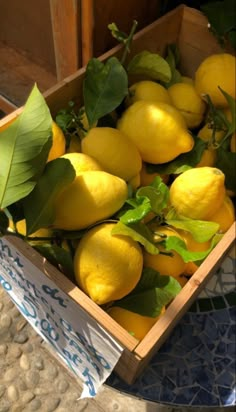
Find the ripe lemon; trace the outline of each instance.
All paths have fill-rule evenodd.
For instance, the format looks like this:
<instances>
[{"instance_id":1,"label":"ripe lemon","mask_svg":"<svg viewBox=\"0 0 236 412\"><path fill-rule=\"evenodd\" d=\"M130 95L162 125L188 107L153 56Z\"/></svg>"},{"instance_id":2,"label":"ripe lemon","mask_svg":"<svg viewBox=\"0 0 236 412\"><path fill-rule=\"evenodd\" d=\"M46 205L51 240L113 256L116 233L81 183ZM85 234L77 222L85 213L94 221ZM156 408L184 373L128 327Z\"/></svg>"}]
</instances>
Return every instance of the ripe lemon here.
<instances>
[{"instance_id":1,"label":"ripe lemon","mask_svg":"<svg viewBox=\"0 0 236 412\"><path fill-rule=\"evenodd\" d=\"M214 132L210 124L208 123L207 123L202 126L202 127L198 132L197 136L206 142L211 142L213 139L213 133L214 133L214 138L216 142L220 142L223 138L225 134L225 131L221 130L216 130L215 133Z\"/></svg>"},{"instance_id":2,"label":"ripe lemon","mask_svg":"<svg viewBox=\"0 0 236 412\"><path fill-rule=\"evenodd\" d=\"M127 181L137 175L141 171L142 162L140 154L135 144L120 131L116 129L108 127L95 127L90 130L82 141L82 152L96 159L106 171L122 178Z\"/></svg>"},{"instance_id":3,"label":"ripe lemon","mask_svg":"<svg viewBox=\"0 0 236 412\"><path fill-rule=\"evenodd\" d=\"M118 129L130 138L137 147L141 155L143 161L156 164L160 163L164 163L172 160L182 153L188 152L193 148L194 142L192 137L189 133L184 119L178 110L166 103L143 101L140 100L132 104L122 115L117 124Z\"/></svg>"},{"instance_id":4,"label":"ripe lemon","mask_svg":"<svg viewBox=\"0 0 236 412\"><path fill-rule=\"evenodd\" d=\"M189 129L195 128L200 125L203 120L206 108L206 104L200 97L196 91L194 86L189 83L177 83L170 86L168 90L170 96L173 104L181 113L185 119L187 125Z\"/></svg>"},{"instance_id":5,"label":"ripe lemon","mask_svg":"<svg viewBox=\"0 0 236 412\"><path fill-rule=\"evenodd\" d=\"M83 153L68 153L60 157L61 158L68 159L74 168L76 175L77 176L82 173L86 171L93 170L103 170L99 163L93 158Z\"/></svg>"},{"instance_id":6,"label":"ripe lemon","mask_svg":"<svg viewBox=\"0 0 236 412\"><path fill-rule=\"evenodd\" d=\"M145 251L143 252L144 260L144 267L149 267L154 269L162 275L166 275L171 276L175 278L182 274L184 272L186 264L181 257L175 250L171 251L172 256L161 254L153 255ZM160 233L167 236L167 237L171 236L175 236L182 239L178 232L173 229L169 227L161 226L155 226L154 229L156 233ZM166 253L165 247L159 244L162 240L163 242L163 237L156 235L155 240L157 242L157 246L160 251Z\"/></svg>"},{"instance_id":7,"label":"ripe lemon","mask_svg":"<svg viewBox=\"0 0 236 412\"><path fill-rule=\"evenodd\" d=\"M226 195L222 204L218 210L207 219L211 221L218 223L220 225L219 230L219 232L224 233L229 229L235 220L235 208L233 203L230 197Z\"/></svg>"},{"instance_id":8,"label":"ripe lemon","mask_svg":"<svg viewBox=\"0 0 236 412\"><path fill-rule=\"evenodd\" d=\"M194 85L194 82L192 78L188 76L181 76L182 83L186 83L189 84Z\"/></svg>"},{"instance_id":9,"label":"ripe lemon","mask_svg":"<svg viewBox=\"0 0 236 412\"><path fill-rule=\"evenodd\" d=\"M30 237L37 237L48 238L52 237L52 230L51 230L47 228L41 228L39 229L30 235ZM26 221L24 218L16 223L16 228L19 233L24 236L26 236ZM46 240L38 240L32 241L34 240L30 240L29 243L32 245L37 244L41 244L46 242ZM12 221L9 221L9 228L12 230L14 230L14 226Z\"/></svg>"},{"instance_id":10,"label":"ripe lemon","mask_svg":"<svg viewBox=\"0 0 236 412\"><path fill-rule=\"evenodd\" d=\"M48 162L57 158L65 154L66 148L66 140L64 134L62 130L57 124L54 120L52 123L52 145L48 155L48 159L47 160Z\"/></svg>"},{"instance_id":11,"label":"ripe lemon","mask_svg":"<svg viewBox=\"0 0 236 412\"><path fill-rule=\"evenodd\" d=\"M160 176L162 180L165 184L167 184L169 179L169 175L161 175L156 172L152 173L148 173L147 170L146 164L147 163L143 162L142 167L140 174L140 185L143 186L147 186L151 184L156 176Z\"/></svg>"},{"instance_id":12,"label":"ripe lemon","mask_svg":"<svg viewBox=\"0 0 236 412\"><path fill-rule=\"evenodd\" d=\"M135 102L139 100L144 100L162 102L166 103L171 104L171 100L168 91L165 87L160 84L153 81L148 80L145 80L135 83L129 87L129 97L127 97L126 101L126 105L129 106Z\"/></svg>"},{"instance_id":13,"label":"ripe lemon","mask_svg":"<svg viewBox=\"0 0 236 412\"><path fill-rule=\"evenodd\" d=\"M228 53L221 53L217 54L214 54L204 59L197 69L195 73L195 87L200 96L204 99L204 95L208 94L211 99L213 104L217 107L227 107L228 104L224 96L220 91L219 86L233 98L235 98L236 88L235 82L236 64L236 58L232 55Z\"/></svg>"},{"instance_id":14,"label":"ripe lemon","mask_svg":"<svg viewBox=\"0 0 236 412\"><path fill-rule=\"evenodd\" d=\"M143 264L143 260L142 249L138 243L128 236L112 235L111 232L116 223L104 223L94 227L87 232L80 241L75 253L74 262L75 279L81 289L90 296L93 301L100 305L122 298L131 292L137 284L141 276Z\"/></svg>"},{"instance_id":15,"label":"ripe lemon","mask_svg":"<svg viewBox=\"0 0 236 412\"><path fill-rule=\"evenodd\" d=\"M128 182L131 186L133 190L135 190L140 186L141 182L140 177L140 173L138 173L138 174L129 180Z\"/></svg>"},{"instance_id":16,"label":"ripe lemon","mask_svg":"<svg viewBox=\"0 0 236 412\"><path fill-rule=\"evenodd\" d=\"M166 308L163 308L162 312L159 316L152 318L154 317L143 316L137 313L132 312L128 310L117 306L114 306L108 309L108 313L115 321L132 335L138 340L142 340L164 312Z\"/></svg>"},{"instance_id":17,"label":"ripe lemon","mask_svg":"<svg viewBox=\"0 0 236 412\"><path fill-rule=\"evenodd\" d=\"M194 166L197 167L204 167L206 166L213 167L215 164L217 156L216 150L212 149L213 148L208 148L203 151L202 156L199 162Z\"/></svg>"},{"instance_id":18,"label":"ripe lemon","mask_svg":"<svg viewBox=\"0 0 236 412\"><path fill-rule=\"evenodd\" d=\"M201 167L190 169L177 176L170 187L170 203L175 209L178 214L187 217L194 219L206 220L217 211L223 202L225 195L225 188L224 184L225 180L225 176L221 170L213 167Z\"/></svg>"},{"instance_id":19,"label":"ripe lemon","mask_svg":"<svg viewBox=\"0 0 236 412\"><path fill-rule=\"evenodd\" d=\"M52 226L56 228L67 230L79 230L87 227L99 221L110 217L122 207L127 198L128 194L127 184L123 179L103 171L91 171L87 171L74 178L76 179L60 192L55 201L54 209L55 215L54 221Z\"/></svg>"}]
</instances>

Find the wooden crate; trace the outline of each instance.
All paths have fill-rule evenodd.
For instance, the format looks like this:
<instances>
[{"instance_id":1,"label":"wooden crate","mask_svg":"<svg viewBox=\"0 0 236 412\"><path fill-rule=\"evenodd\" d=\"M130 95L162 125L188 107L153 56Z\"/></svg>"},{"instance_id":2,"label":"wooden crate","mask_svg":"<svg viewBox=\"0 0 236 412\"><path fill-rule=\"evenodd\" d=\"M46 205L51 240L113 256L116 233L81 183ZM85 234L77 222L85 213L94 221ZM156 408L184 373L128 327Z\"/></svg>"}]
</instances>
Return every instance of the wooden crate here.
<instances>
[{"instance_id":1,"label":"wooden crate","mask_svg":"<svg viewBox=\"0 0 236 412\"><path fill-rule=\"evenodd\" d=\"M65 292L81 307L86 311L88 319L94 319L118 342L123 346L124 350L115 368L118 375L127 383L131 384L147 364L153 355L161 346L174 327L193 302L220 264L233 244L235 237L235 225L234 223L221 240L169 306L163 316L152 328L140 343L121 327L87 296L61 273L56 269L46 262L44 258L34 251L31 247L15 237L8 237L8 241L19 250L22 255L33 262L35 266L54 282L57 288ZM133 42L131 55L146 49L163 54L167 44L176 43L180 50L182 70L183 74L192 76L201 61L207 56L221 49L207 27L207 20L202 14L194 9L181 5L136 34ZM82 85L86 69L82 68L46 92L45 97L53 116L62 108L66 107L68 100L77 100L82 106ZM120 47L116 47L100 57L103 61L112 55L119 55L121 51ZM8 122L22 111L22 107L0 121L0 125Z\"/></svg>"}]
</instances>

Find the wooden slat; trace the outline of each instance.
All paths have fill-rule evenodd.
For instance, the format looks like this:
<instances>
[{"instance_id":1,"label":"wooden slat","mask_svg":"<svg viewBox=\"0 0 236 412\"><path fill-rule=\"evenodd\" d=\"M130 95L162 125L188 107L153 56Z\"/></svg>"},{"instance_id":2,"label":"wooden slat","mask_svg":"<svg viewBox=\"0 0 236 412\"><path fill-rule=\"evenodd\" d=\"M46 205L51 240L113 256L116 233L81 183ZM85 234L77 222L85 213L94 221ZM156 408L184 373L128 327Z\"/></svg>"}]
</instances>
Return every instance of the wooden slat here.
<instances>
[{"instance_id":1,"label":"wooden slat","mask_svg":"<svg viewBox=\"0 0 236 412\"><path fill-rule=\"evenodd\" d=\"M4 97L5 96L0 95L0 110L4 112L6 114L8 114L17 109L17 106Z\"/></svg>"},{"instance_id":2,"label":"wooden slat","mask_svg":"<svg viewBox=\"0 0 236 412\"><path fill-rule=\"evenodd\" d=\"M57 77L58 81L68 76L78 69L80 65L79 48L79 37L78 39L79 31L78 0L50 0L51 18L53 33Z\"/></svg>"},{"instance_id":3,"label":"wooden slat","mask_svg":"<svg viewBox=\"0 0 236 412\"><path fill-rule=\"evenodd\" d=\"M93 56L93 41L94 19L94 4L93 0L81 0L81 31L82 53L82 66L85 66L88 62Z\"/></svg>"}]
</instances>

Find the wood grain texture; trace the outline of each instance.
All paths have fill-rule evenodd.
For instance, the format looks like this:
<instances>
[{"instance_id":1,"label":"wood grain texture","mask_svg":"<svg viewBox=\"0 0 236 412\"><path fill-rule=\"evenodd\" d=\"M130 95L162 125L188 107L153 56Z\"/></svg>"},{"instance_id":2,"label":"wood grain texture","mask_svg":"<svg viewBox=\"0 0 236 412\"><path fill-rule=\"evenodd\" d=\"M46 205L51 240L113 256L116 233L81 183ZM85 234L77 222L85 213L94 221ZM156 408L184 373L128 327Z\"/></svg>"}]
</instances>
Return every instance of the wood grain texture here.
<instances>
[{"instance_id":1,"label":"wood grain texture","mask_svg":"<svg viewBox=\"0 0 236 412\"><path fill-rule=\"evenodd\" d=\"M51 19L53 36L56 67L57 79L60 80L66 77L76 71L80 65L79 38L78 40L79 26L79 17L78 0L50 0Z\"/></svg>"}]
</instances>

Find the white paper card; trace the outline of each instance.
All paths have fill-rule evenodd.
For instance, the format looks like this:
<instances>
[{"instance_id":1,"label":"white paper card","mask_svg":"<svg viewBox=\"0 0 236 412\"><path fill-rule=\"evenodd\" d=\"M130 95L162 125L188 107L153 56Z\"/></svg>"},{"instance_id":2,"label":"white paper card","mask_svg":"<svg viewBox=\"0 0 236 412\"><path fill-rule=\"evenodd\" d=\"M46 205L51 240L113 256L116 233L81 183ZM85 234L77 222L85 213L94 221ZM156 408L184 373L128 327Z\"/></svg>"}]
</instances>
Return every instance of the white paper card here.
<instances>
[{"instance_id":1,"label":"white paper card","mask_svg":"<svg viewBox=\"0 0 236 412\"><path fill-rule=\"evenodd\" d=\"M26 258L5 238L0 238L0 285L6 290L21 313L38 333L50 344L74 374L83 381L84 387L81 397L91 397L95 396L99 388L111 373L123 352L123 348L92 318L39 269Z\"/></svg>"}]
</instances>

